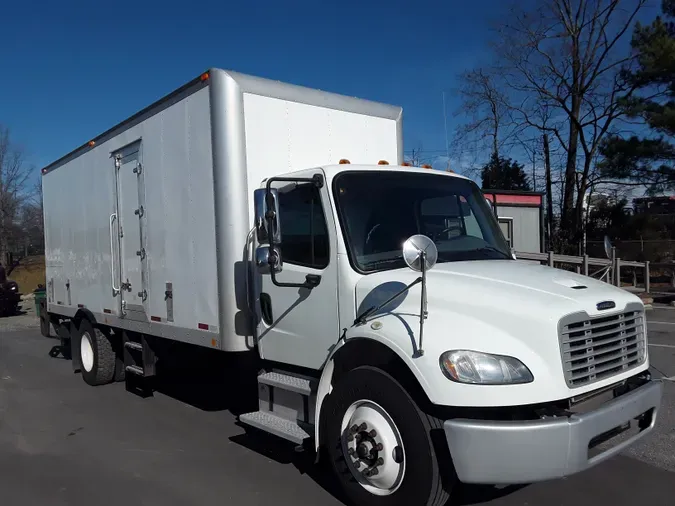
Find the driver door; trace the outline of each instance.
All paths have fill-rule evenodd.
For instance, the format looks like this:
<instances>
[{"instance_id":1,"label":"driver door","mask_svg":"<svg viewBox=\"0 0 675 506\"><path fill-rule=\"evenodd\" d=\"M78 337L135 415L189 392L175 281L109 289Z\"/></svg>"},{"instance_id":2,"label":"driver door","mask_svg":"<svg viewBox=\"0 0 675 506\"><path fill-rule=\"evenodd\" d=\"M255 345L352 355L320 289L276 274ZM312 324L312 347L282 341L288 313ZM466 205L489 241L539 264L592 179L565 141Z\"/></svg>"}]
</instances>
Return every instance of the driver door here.
<instances>
[{"instance_id":1,"label":"driver door","mask_svg":"<svg viewBox=\"0 0 675 506\"><path fill-rule=\"evenodd\" d=\"M260 288L258 301L259 321L257 328L258 344L262 358L314 369L321 367L339 335L338 294L336 255L337 243L327 187L317 188L313 183L274 183L279 192L279 215L281 236L280 249L283 269L274 276L279 283L303 283L308 275L320 276L320 283L313 288L284 287L274 284L271 274L263 274L259 276ZM312 178L316 170L298 174L299 177Z\"/></svg>"}]
</instances>

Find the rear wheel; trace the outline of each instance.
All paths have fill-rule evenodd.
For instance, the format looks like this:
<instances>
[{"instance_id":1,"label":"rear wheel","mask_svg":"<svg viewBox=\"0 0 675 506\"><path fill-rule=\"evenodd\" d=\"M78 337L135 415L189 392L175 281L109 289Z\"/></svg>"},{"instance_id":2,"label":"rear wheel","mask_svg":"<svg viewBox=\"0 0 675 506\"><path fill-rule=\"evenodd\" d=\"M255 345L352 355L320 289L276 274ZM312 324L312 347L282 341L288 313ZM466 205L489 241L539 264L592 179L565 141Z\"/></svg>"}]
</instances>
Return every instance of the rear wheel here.
<instances>
[{"instance_id":1,"label":"rear wheel","mask_svg":"<svg viewBox=\"0 0 675 506\"><path fill-rule=\"evenodd\" d=\"M81 370L83 378L89 385L100 385L109 383L113 380L115 369L115 354L109 337L98 328L93 326L88 320L83 319L78 326L77 347L80 357Z\"/></svg>"},{"instance_id":2,"label":"rear wheel","mask_svg":"<svg viewBox=\"0 0 675 506\"><path fill-rule=\"evenodd\" d=\"M45 337L50 337L51 335L50 321L50 317L47 311L47 305L45 299L39 301L40 311L40 326L41 334Z\"/></svg>"},{"instance_id":3,"label":"rear wheel","mask_svg":"<svg viewBox=\"0 0 675 506\"><path fill-rule=\"evenodd\" d=\"M330 395L326 414L327 448L334 470L346 493L353 502L359 505L406 506L410 505L439 506L445 503L449 496L448 484L443 484L439 459L431 437L431 430L442 430L441 421L422 412L407 391L391 376L382 370L371 367L361 367L347 373L337 384Z\"/></svg>"}]
</instances>

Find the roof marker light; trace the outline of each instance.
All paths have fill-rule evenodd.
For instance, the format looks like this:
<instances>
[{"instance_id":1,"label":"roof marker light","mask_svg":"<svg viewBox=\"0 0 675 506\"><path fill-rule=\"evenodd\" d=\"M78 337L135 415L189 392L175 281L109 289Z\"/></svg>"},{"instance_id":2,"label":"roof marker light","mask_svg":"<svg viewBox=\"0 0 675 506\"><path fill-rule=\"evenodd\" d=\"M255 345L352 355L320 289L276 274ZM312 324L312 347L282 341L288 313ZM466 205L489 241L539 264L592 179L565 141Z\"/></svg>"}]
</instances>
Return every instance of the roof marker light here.
<instances>
[{"instance_id":1,"label":"roof marker light","mask_svg":"<svg viewBox=\"0 0 675 506\"><path fill-rule=\"evenodd\" d=\"M347 159L340 159L339 164L350 164L350 161Z\"/></svg>"},{"instance_id":2,"label":"roof marker light","mask_svg":"<svg viewBox=\"0 0 675 506\"><path fill-rule=\"evenodd\" d=\"M389 162L385 160L379 160L378 163L378 165L389 165Z\"/></svg>"},{"instance_id":3,"label":"roof marker light","mask_svg":"<svg viewBox=\"0 0 675 506\"><path fill-rule=\"evenodd\" d=\"M90 147L93 147L95 145L95 141L94 140L90 140L88 143L89 148Z\"/></svg>"},{"instance_id":4,"label":"roof marker light","mask_svg":"<svg viewBox=\"0 0 675 506\"><path fill-rule=\"evenodd\" d=\"M420 166L422 167L420 168L430 169L433 167L429 164L424 164Z\"/></svg>"},{"instance_id":5,"label":"roof marker light","mask_svg":"<svg viewBox=\"0 0 675 506\"><path fill-rule=\"evenodd\" d=\"M210 76L208 72L206 72L200 75L200 79L202 82L208 80Z\"/></svg>"},{"instance_id":6,"label":"roof marker light","mask_svg":"<svg viewBox=\"0 0 675 506\"><path fill-rule=\"evenodd\" d=\"M410 167L411 165L411 163L407 162L405 162L405 161L401 163L401 167L402 166Z\"/></svg>"}]
</instances>

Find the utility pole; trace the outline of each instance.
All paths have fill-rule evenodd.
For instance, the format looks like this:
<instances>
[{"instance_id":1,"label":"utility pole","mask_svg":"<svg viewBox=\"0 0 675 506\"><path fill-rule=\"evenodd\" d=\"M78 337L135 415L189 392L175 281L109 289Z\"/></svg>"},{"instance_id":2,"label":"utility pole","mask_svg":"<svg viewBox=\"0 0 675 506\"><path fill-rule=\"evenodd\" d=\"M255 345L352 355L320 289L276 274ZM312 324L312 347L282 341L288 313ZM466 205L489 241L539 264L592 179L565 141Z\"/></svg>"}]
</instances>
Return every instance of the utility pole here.
<instances>
[{"instance_id":1,"label":"utility pole","mask_svg":"<svg viewBox=\"0 0 675 506\"><path fill-rule=\"evenodd\" d=\"M446 155L449 165L449 143L448 136L447 117L445 91L442 92L443 111L444 123L445 133Z\"/></svg>"},{"instance_id":2,"label":"utility pole","mask_svg":"<svg viewBox=\"0 0 675 506\"><path fill-rule=\"evenodd\" d=\"M547 232L548 240L547 249L550 250L551 246L551 240L552 228L551 223L553 218L552 189L550 158L548 136L545 132L543 136L544 163L545 167L546 183L547 216L546 220L547 226Z\"/></svg>"}]
</instances>

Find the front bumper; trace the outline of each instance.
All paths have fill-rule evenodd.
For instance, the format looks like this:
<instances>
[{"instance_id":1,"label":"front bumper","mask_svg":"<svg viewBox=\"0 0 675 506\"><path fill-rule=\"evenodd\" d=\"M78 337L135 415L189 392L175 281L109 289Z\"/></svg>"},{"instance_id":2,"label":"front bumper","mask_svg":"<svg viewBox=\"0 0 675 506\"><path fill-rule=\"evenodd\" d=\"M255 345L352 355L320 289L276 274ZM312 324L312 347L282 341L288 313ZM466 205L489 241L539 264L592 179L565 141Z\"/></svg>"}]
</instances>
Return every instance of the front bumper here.
<instances>
[{"instance_id":1,"label":"front bumper","mask_svg":"<svg viewBox=\"0 0 675 506\"><path fill-rule=\"evenodd\" d=\"M662 382L654 380L604 404L596 410L581 414L562 417L527 421L502 421L455 419L445 421L444 430L458 478L465 483L490 484L512 484L529 483L567 476L587 469L618 453L651 431L654 425L662 394ZM642 415L651 416L648 426L629 438L598 454L591 455L589 444L596 438L630 422L636 424L636 419Z\"/></svg>"}]
</instances>

